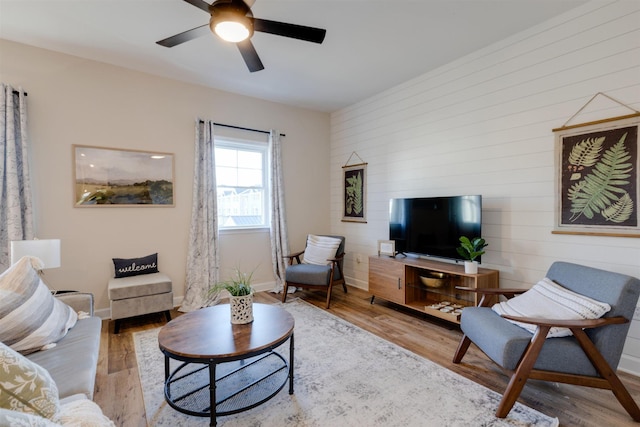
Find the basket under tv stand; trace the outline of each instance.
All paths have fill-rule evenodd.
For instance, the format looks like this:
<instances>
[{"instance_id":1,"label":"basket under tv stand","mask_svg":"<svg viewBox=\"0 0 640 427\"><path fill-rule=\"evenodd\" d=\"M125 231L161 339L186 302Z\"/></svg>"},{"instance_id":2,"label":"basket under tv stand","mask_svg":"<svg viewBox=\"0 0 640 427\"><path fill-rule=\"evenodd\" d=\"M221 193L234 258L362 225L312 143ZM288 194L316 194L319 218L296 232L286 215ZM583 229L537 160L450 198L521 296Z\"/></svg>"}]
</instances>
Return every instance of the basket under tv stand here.
<instances>
[{"instance_id":1,"label":"basket under tv stand","mask_svg":"<svg viewBox=\"0 0 640 427\"><path fill-rule=\"evenodd\" d=\"M459 287L484 288L497 288L499 284L499 271L480 267L477 274L465 274L463 265L421 258L407 257L369 256L369 291L372 295L371 304L378 298L454 323L459 324L461 311L466 307L477 305L479 299L477 293L455 289Z\"/></svg>"}]
</instances>

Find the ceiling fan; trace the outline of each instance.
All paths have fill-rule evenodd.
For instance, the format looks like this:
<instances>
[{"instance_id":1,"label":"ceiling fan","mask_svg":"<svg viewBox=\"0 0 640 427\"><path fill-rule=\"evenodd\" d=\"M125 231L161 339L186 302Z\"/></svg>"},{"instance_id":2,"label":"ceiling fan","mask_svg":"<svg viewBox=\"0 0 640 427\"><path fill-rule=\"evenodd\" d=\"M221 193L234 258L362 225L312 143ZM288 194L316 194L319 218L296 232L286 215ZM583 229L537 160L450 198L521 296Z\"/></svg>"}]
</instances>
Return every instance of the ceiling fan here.
<instances>
[{"instance_id":1,"label":"ceiling fan","mask_svg":"<svg viewBox=\"0 0 640 427\"><path fill-rule=\"evenodd\" d=\"M263 32L286 37L317 43L322 43L326 34L326 30L317 28L268 20L253 17L251 7L256 0L216 0L211 5L202 0L183 0L188 3L210 14L210 23L186 31L156 42L159 45L170 48L204 35L212 31L224 40L236 43L245 62L250 72L254 72L265 69L250 39L255 31Z\"/></svg>"}]
</instances>

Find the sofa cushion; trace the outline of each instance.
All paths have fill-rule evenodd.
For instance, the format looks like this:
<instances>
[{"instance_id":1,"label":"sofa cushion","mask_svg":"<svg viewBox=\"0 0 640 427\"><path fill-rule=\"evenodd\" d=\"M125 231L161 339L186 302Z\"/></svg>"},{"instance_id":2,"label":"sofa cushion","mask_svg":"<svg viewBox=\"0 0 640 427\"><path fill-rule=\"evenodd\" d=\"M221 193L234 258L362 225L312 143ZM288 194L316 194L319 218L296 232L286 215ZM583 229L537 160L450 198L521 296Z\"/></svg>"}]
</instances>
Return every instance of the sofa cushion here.
<instances>
[{"instance_id":1,"label":"sofa cushion","mask_svg":"<svg viewBox=\"0 0 640 427\"><path fill-rule=\"evenodd\" d=\"M37 269L41 267L41 261L34 257L24 257L0 275L0 341L23 354L39 350L44 346L59 341L77 321L77 315L75 311L65 304L53 297L50 291L40 278Z\"/></svg>"},{"instance_id":2,"label":"sofa cushion","mask_svg":"<svg viewBox=\"0 0 640 427\"><path fill-rule=\"evenodd\" d=\"M127 259L119 258L113 258L112 260L114 264L115 274L115 278L129 277L134 276L154 273L158 273L157 253L152 254L144 257Z\"/></svg>"},{"instance_id":3,"label":"sofa cushion","mask_svg":"<svg viewBox=\"0 0 640 427\"><path fill-rule=\"evenodd\" d=\"M50 419L54 418L60 409L58 390L54 381L45 368L38 365L4 344L0 342L0 407L21 412L30 413Z\"/></svg>"},{"instance_id":4,"label":"sofa cushion","mask_svg":"<svg viewBox=\"0 0 640 427\"><path fill-rule=\"evenodd\" d=\"M544 278L524 293L506 301L497 303L491 308L502 316L503 314L522 317L534 317L547 319L568 320L595 319L601 317L611 309L610 305L576 293L557 284L548 278ZM547 338L569 336L573 334L566 328L554 328L549 331ZM538 326L506 319L532 333L536 331Z\"/></svg>"},{"instance_id":5,"label":"sofa cushion","mask_svg":"<svg viewBox=\"0 0 640 427\"><path fill-rule=\"evenodd\" d=\"M101 319L97 317L90 317L78 321L65 337L59 341L54 349L32 353L27 356L30 360L47 369L51 376L58 386L59 395L61 399L75 394L81 393L91 400L93 396L100 344Z\"/></svg>"},{"instance_id":6,"label":"sofa cushion","mask_svg":"<svg viewBox=\"0 0 640 427\"><path fill-rule=\"evenodd\" d=\"M326 236L318 236L309 234L307 240L307 242L304 254L303 263L307 264L326 265L330 263L329 259L335 258L339 245L340 247L341 240L337 238Z\"/></svg>"}]
</instances>

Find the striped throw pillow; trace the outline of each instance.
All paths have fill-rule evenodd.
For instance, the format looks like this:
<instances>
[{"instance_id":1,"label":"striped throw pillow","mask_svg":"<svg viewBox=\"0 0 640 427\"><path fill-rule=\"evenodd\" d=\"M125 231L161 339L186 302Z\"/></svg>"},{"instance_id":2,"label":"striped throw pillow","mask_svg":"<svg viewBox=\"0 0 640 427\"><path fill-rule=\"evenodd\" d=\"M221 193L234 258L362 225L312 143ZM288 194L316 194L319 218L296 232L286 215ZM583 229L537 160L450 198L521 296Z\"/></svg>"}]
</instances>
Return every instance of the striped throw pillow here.
<instances>
[{"instance_id":1,"label":"striped throw pillow","mask_svg":"<svg viewBox=\"0 0 640 427\"><path fill-rule=\"evenodd\" d=\"M548 278L544 278L527 291L509 300L495 304L492 308L496 313L522 317L527 317L560 320L598 319L611 310L610 305L573 292L557 284ZM554 328L550 329L547 338L568 336L573 335L568 328ZM508 320L511 322L535 334L536 325Z\"/></svg>"},{"instance_id":2,"label":"striped throw pillow","mask_svg":"<svg viewBox=\"0 0 640 427\"><path fill-rule=\"evenodd\" d=\"M55 298L45 284L41 280L37 270L41 265L41 261L34 257L24 257L0 275L0 341L17 351L26 354L39 350L45 346L56 342L65 336L68 330L76 324L77 314L72 308Z\"/></svg>"},{"instance_id":3,"label":"striped throw pillow","mask_svg":"<svg viewBox=\"0 0 640 427\"><path fill-rule=\"evenodd\" d=\"M325 236L308 235L307 243L304 254L303 263L319 265L326 265L330 263L328 259L335 258L337 250L341 242L341 240L337 238Z\"/></svg>"}]
</instances>

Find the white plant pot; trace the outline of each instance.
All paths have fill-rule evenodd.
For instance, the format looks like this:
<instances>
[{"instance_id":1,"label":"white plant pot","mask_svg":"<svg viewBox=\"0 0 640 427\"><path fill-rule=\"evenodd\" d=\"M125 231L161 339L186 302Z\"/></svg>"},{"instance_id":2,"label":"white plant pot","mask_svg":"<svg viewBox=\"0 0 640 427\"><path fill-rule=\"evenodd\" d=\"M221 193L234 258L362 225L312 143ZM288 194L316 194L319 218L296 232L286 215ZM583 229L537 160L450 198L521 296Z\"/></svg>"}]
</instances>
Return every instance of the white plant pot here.
<instances>
[{"instance_id":1,"label":"white plant pot","mask_svg":"<svg viewBox=\"0 0 640 427\"><path fill-rule=\"evenodd\" d=\"M465 261L464 263L465 269L465 273L470 274L477 274L478 272L478 262L476 261Z\"/></svg>"},{"instance_id":2,"label":"white plant pot","mask_svg":"<svg viewBox=\"0 0 640 427\"><path fill-rule=\"evenodd\" d=\"M253 291L251 294L244 296L230 296L231 324L245 324L253 322Z\"/></svg>"}]
</instances>

